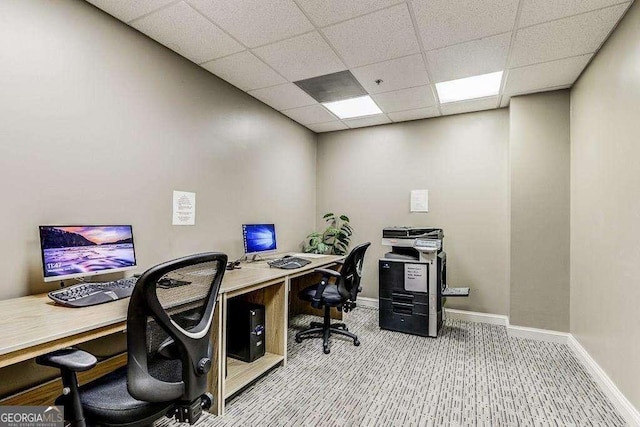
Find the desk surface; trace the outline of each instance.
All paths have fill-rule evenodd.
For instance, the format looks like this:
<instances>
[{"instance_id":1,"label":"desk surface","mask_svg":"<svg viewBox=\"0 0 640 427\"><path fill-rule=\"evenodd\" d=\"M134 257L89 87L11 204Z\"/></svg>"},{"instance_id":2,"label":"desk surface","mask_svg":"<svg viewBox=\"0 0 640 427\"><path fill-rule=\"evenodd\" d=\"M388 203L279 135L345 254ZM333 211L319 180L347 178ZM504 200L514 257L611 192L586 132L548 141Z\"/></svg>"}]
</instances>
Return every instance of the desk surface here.
<instances>
[{"instance_id":1,"label":"desk surface","mask_svg":"<svg viewBox=\"0 0 640 427\"><path fill-rule=\"evenodd\" d=\"M108 303L84 308L69 308L56 305L44 294L30 296L0 301L0 325L2 329L0 337L0 367L16 362L8 359L9 354L68 337L76 336L103 328L110 328L102 335L125 330L129 298ZM344 257L338 256L327 256L320 258L310 258L311 263L301 268L290 270L270 268L263 262L243 264L241 269L226 271L219 293L225 293L273 280L296 276L307 273L315 268L331 264ZM43 348L41 354L47 353Z\"/></svg>"}]
</instances>

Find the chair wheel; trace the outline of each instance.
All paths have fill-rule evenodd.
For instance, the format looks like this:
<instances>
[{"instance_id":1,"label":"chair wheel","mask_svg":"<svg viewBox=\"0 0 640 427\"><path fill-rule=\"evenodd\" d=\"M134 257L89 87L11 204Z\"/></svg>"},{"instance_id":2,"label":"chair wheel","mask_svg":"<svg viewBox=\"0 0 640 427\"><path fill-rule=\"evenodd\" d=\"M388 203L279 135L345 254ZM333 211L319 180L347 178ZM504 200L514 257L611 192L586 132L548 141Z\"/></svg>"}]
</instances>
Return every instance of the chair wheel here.
<instances>
[{"instance_id":1,"label":"chair wheel","mask_svg":"<svg viewBox=\"0 0 640 427\"><path fill-rule=\"evenodd\" d=\"M329 354L330 352L330 348L327 346L326 346L323 348L324 354Z\"/></svg>"},{"instance_id":2,"label":"chair wheel","mask_svg":"<svg viewBox=\"0 0 640 427\"><path fill-rule=\"evenodd\" d=\"M354 339L354 346L358 346L360 345L360 341L356 339Z\"/></svg>"},{"instance_id":3,"label":"chair wheel","mask_svg":"<svg viewBox=\"0 0 640 427\"><path fill-rule=\"evenodd\" d=\"M301 338L297 337L295 337L295 341L298 343L302 343L303 340Z\"/></svg>"},{"instance_id":4,"label":"chair wheel","mask_svg":"<svg viewBox=\"0 0 640 427\"><path fill-rule=\"evenodd\" d=\"M203 410L207 410L211 408L213 401L213 396L211 393L207 392L201 396L201 406Z\"/></svg>"}]
</instances>

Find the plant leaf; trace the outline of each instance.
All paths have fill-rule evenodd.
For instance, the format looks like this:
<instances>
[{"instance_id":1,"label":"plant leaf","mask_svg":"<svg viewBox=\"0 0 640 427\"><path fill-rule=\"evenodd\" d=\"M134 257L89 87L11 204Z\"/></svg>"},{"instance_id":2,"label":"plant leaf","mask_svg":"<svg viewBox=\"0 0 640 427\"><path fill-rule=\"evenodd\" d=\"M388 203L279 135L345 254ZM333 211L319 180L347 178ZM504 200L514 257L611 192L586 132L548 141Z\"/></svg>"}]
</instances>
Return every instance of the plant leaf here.
<instances>
[{"instance_id":1,"label":"plant leaf","mask_svg":"<svg viewBox=\"0 0 640 427\"><path fill-rule=\"evenodd\" d=\"M326 214L322 217L326 219L327 218L332 217L335 215L332 213L326 213Z\"/></svg>"},{"instance_id":2,"label":"plant leaf","mask_svg":"<svg viewBox=\"0 0 640 427\"><path fill-rule=\"evenodd\" d=\"M350 221L348 217L345 215L341 215L340 218L342 220L348 222Z\"/></svg>"},{"instance_id":3,"label":"plant leaf","mask_svg":"<svg viewBox=\"0 0 640 427\"><path fill-rule=\"evenodd\" d=\"M338 242L334 247L338 249L342 250L346 252L347 246L349 245L346 245L341 242Z\"/></svg>"}]
</instances>

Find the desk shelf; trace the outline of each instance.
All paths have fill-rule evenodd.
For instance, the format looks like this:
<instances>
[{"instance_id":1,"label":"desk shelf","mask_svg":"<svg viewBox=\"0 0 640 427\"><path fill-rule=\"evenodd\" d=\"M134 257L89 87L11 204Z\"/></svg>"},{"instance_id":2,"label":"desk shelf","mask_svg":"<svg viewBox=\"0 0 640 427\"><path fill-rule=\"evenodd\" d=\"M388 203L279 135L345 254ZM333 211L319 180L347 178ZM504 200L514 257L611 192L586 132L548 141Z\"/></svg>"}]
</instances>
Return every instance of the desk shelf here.
<instances>
[{"instance_id":1,"label":"desk shelf","mask_svg":"<svg viewBox=\"0 0 640 427\"><path fill-rule=\"evenodd\" d=\"M275 366L284 360L284 356L266 352L264 356L251 363L247 363L230 357L227 358L227 377L225 381L225 399L230 397Z\"/></svg>"}]
</instances>

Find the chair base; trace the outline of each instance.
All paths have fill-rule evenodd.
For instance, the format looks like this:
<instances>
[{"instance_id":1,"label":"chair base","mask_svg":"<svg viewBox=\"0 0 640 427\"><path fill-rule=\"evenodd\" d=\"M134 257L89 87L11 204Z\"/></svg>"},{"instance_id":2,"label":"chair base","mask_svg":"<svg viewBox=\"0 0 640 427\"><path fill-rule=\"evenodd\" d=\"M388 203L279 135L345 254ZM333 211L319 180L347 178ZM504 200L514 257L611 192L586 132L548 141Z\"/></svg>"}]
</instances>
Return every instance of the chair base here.
<instances>
[{"instance_id":1,"label":"chair base","mask_svg":"<svg viewBox=\"0 0 640 427\"><path fill-rule=\"evenodd\" d=\"M325 354L330 354L330 343L329 338L334 334L345 336L350 338L353 340L354 346L359 346L360 342L355 334L349 332L347 326L343 323L330 323L330 311L331 307L325 306L323 323L317 322L311 322L309 326L311 327L297 333L295 337L296 342L300 343L305 339L323 337L323 350Z\"/></svg>"}]
</instances>

